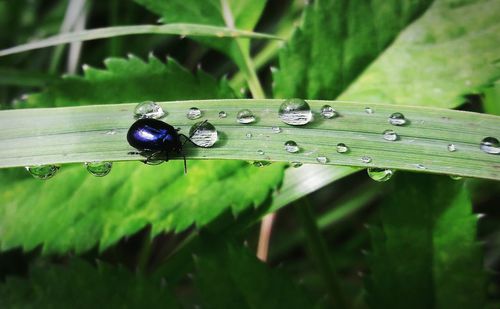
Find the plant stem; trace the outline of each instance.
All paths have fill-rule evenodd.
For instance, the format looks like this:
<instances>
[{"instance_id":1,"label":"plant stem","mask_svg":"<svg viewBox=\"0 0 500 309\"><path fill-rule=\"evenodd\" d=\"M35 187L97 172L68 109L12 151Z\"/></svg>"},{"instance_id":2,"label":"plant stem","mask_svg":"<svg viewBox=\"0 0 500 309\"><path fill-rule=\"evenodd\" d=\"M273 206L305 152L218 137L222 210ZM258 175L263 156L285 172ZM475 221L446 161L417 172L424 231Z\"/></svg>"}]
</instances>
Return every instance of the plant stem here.
<instances>
[{"instance_id":1,"label":"plant stem","mask_svg":"<svg viewBox=\"0 0 500 309\"><path fill-rule=\"evenodd\" d=\"M273 223L277 213L266 214L262 220L261 225L258 245L257 256L261 261L266 262L267 258L268 258L269 246L272 230Z\"/></svg>"},{"instance_id":2,"label":"plant stem","mask_svg":"<svg viewBox=\"0 0 500 309\"><path fill-rule=\"evenodd\" d=\"M349 308L348 302L341 288L341 285L332 260L329 254L324 240L322 237L308 201L304 198L295 204L296 211L304 229L310 250L310 254L316 263L328 289L331 299L334 308Z\"/></svg>"}]
</instances>

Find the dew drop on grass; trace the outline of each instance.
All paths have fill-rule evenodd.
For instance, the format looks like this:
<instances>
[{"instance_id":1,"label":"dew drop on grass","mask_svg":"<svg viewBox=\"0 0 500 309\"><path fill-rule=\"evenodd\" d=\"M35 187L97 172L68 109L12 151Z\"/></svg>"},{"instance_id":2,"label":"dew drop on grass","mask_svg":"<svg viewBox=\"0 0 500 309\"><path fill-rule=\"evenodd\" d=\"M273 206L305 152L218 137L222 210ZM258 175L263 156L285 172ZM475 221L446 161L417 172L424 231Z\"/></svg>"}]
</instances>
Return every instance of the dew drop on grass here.
<instances>
[{"instance_id":1,"label":"dew drop on grass","mask_svg":"<svg viewBox=\"0 0 500 309\"><path fill-rule=\"evenodd\" d=\"M422 164L415 164L415 165L418 169L422 169L423 170L428 169Z\"/></svg>"},{"instance_id":2,"label":"dew drop on grass","mask_svg":"<svg viewBox=\"0 0 500 309\"><path fill-rule=\"evenodd\" d=\"M388 119L389 123L392 125L398 126L402 126L406 124L407 122L406 118L405 117L402 113L397 112L392 114L391 114Z\"/></svg>"},{"instance_id":3,"label":"dew drop on grass","mask_svg":"<svg viewBox=\"0 0 500 309\"><path fill-rule=\"evenodd\" d=\"M253 112L248 109L243 109L238 112L236 117L238 122L242 124L249 124L255 122L256 119L253 113Z\"/></svg>"},{"instance_id":4,"label":"dew drop on grass","mask_svg":"<svg viewBox=\"0 0 500 309\"><path fill-rule=\"evenodd\" d=\"M329 162L329 159L327 157L323 156L319 156L316 158L317 162L319 162L321 164L325 164Z\"/></svg>"},{"instance_id":5,"label":"dew drop on grass","mask_svg":"<svg viewBox=\"0 0 500 309\"><path fill-rule=\"evenodd\" d=\"M293 168L297 168L302 166L304 164L301 162L297 161L293 161L290 163Z\"/></svg>"},{"instance_id":6,"label":"dew drop on grass","mask_svg":"<svg viewBox=\"0 0 500 309\"><path fill-rule=\"evenodd\" d=\"M190 129L189 132L190 139L196 146L207 148L213 146L217 142L218 138L218 134L216 129L210 122L206 121L196 122Z\"/></svg>"},{"instance_id":7,"label":"dew drop on grass","mask_svg":"<svg viewBox=\"0 0 500 309\"><path fill-rule=\"evenodd\" d=\"M252 133L248 132L247 134L246 132L246 138L250 138L249 139L253 137Z\"/></svg>"},{"instance_id":8,"label":"dew drop on grass","mask_svg":"<svg viewBox=\"0 0 500 309\"><path fill-rule=\"evenodd\" d=\"M224 111L220 111L218 114L219 118L226 118L227 117L227 113Z\"/></svg>"},{"instance_id":9,"label":"dew drop on grass","mask_svg":"<svg viewBox=\"0 0 500 309\"><path fill-rule=\"evenodd\" d=\"M156 166L154 165L159 165L165 162L166 161L159 159L149 158L145 160L144 159L143 163L149 165Z\"/></svg>"},{"instance_id":10,"label":"dew drop on grass","mask_svg":"<svg viewBox=\"0 0 500 309\"><path fill-rule=\"evenodd\" d=\"M253 166L258 167L263 167L268 166L272 163L268 161L253 161Z\"/></svg>"},{"instance_id":11,"label":"dew drop on grass","mask_svg":"<svg viewBox=\"0 0 500 309\"><path fill-rule=\"evenodd\" d=\"M188 119L193 120L200 118L202 115L202 113L200 109L196 107L191 107L188 111L186 115Z\"/></svg>"},{"instance_id":12,"label":"dew drop on grass","mask_svg":"<svg viewBox=\"0 0 500 309\"><path fill-rule=\"evenodd\" d=\"M272 128L273 133L281 133L281 131L282 131L280 127L274 126Z\"/></svg>"},{"instance_id":13,"label":"dew drop on grass","mask_svg":"<svg viewBox=\"0 0 500 309\"><path fill-rule=\"evenodd\" d=\"M51 178L56 174L59 169L59 166L53 165L37 165L33 166L29 166L25 167L26 169L34 178L42 180L46 180Z\"/></svg>"},{"instance_id":14,"label":"dew drop on grass","mask_svg":"<svg viewBox=\"0 0 500 309\"><path fill-rule=\"evenodd\" d=\"M339 153L347 153L349 150L348 146L346 144L342 143L338 143L336 146L336 151Z\"/></svg>"},{"instance_id":15,"label":"dew drop on grass","mask_svg":"<svg viewBox=\"0 0 500 309\"><path fill-rule=\"evenodd\" d=\"M396 141L398 138L398 136L395 131L391 130L385 130L383 133L383 138L388 141Z\"/></svg>"},{"instance_id":16,"label":"dew drop on grass","mask_svg":"<svg viewBox=\"0 0 500 309\"><path fill-rule=\"evenodd\" d=\"M266 153L262 150L258 150L257 152L259 155L263 155Z\"/></svg>"},{"instance_id":17,"label":"dew drop on grass","mask_svg":"<svg viewBox=\"0 0 500 309\"><path fill-rule=\"evenodd\" d=\"M486 137L481 141L480 145L480 149L486 153L491 154L500 154L500 143L498 139L494 137Z\"/></svg>"},{"instance_id":18,"label":"dew drop on grass","mask_svg":"<svg viewBox=\"0 0 500 309\"><path fill-rule=\"evenodd\" d=\"M463 179L463 177L456 175L449 175L449 177L453 180L459 180Z\"/></svg>"},{"instance_id":19,"label":"dew drop on grass","mask_svg":"<svg viewBox=\"0 0 500 309\"><path fill-rule=\"evenodd\" d=\"M455 152L457 150L455 145L453 144L448 144L447 149L449 152Z\"/></svg>"},{"instance_id":20,"label":"dew drop on grass","mask_svg":"<svg viewBox=\"0 0 500 309\"><path fill-rule=\"evenodd\" d=\"M361 161L364 163L368 163L372 162L372 158L368 156L363 156L362 158L361 156Z\"/></svg>"},{"instance_id":21,"label":"dew drop on grass","mask_svg":"<svg viewBox=\"0 0 500 309\"><path fill-rule=\"evenodd\" d=\"M155 102L151 101L145 101L138 104L137 105L134 110L134 116L136 119L149 118L157 119L161 118L166 115L165 114L165 113L160 105Z\"/></svg>"},{"instance_id":22,"label":"dew drop on grass","mask_svg":"<svg viewBox=\"0 0 500 309\"><path fill-rule=\"evenodd\" d=\"M379 168L368 168L367 171L369 177L374 180L378 182L384 182L388 180L393 176L394 172L395 171L391 169Z\"/></svg>"},{"instance_id":23,"label":"dew drop on grass","mask_svg":"<svg viewBox=\"0 0 500 309\"><path fill-rule=\"evenodd\" d=\"M308 123L312 120L312 114L311 109L308 103L301 99L295 98L293 99L288 99L283 102L279 108L278 114L280 119L285 123L291 125L304 125Z\"/></svg>"},{"instance_id":24,"label":"dew drop on grass","mask_svg":"<svg viewBox=\"0 0 500 309\"><path fill-rule=\"evenodd\" d=\"M287 152L292 153L297 153L300 149L296 142L291 140L290 140L286 142L285 141L284 147Z\"/></svg>"},{"instance_id":25,"label":"dew drop on grass","mask_svg":"<svg viewBox=\"0 0 500 309\"><path fill-rule=\"evenodd\" d=\"M104 161L95 161L91 162L85 162L85 166L88 172L94 176L98 177L102 177L108 175L111 170L112 166L112 162Z\"/></svg>"},{"instance_id":26,"label":"dew drop on grass","mask_svg":"<svg viewBox=\"0 0 500 309\"><path fill-rule=\"evenodd\" d=\"M365 112L368 114L373 114L374 113L373 109L369 107L365 107Z\"/></svg>"},{"instance_id":27,"label":"dew drop on grass","mask_svg":"<svg viewBox=\"0 0 500 309\"><path fill-rule=\"evenodd\" d=\"M321 109L321 114L325 119L329 119L333 118L337 116L337 114L336 110L329 105L323 105Z\"/></svg>"}]
</instances>

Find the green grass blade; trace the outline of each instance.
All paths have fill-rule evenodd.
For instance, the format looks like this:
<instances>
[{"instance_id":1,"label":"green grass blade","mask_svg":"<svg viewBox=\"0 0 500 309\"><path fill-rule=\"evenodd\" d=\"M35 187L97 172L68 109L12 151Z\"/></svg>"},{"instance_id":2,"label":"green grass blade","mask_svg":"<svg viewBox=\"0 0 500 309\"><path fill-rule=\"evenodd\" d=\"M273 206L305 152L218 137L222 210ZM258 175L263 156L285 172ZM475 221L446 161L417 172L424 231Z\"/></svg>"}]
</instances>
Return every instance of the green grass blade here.
<instances>
[{"instance_id":1,"label":"green grass blade","mask_svg":"<svg viewBox=\"0 0 500 309\"><path fill-rule=\"evenodd\" d=\"M128 35L149 34L168 34L186 36L200 36L223 37L240 37L262 39L279 39L278 37L266 34L257 33L250 31L234 29L216 26L181 23L172 23L174 24L156 25L144 25L122 26L102 28L62 34L50 37L42 40L29 43L2 50L0 50L0 56L4 56L18 53L62 44L99 39Z\"/></svg>"},{"instance_id":2,"label":"green grass blade","mask_svg":"<svg viewBox=\"0 0 500 309\"><path fill-rule=\"evenodd\" d=\"M374 113L365 113L365 104L339 101L309 101L316 118L309 124L303 127L289 126L281 122L277 115L281 100L195 100L161 103L168 114L164 121L181 128L181 133L187 134L191 125L196 122L186 118L186 112L193 105L201 109L204 117L199 120L208 119L219 130L219 140L214 147L207 149L187 146L188 159L232 159L243 160L296 161L304 163L317 163L317 156L328 157L328 165L339 165L365 168L376 167L446 174L500 180L500 156L485 153L479 147L481 140L486 136L500 137L500 117L491 115L443 109L377 104L370 105ZM117 161L144 160L141 156L127 154L133 150L126 141L126 132L134 120L132 116L135 104L88 106L61 108L0 111L0 127L2 147L0 151L0 167L92 161ZM239 124L235 117L241 106L251 109L257 118L255 123L248 125ZM324 103L330 103L341 115L333 119L323 119L317 112ZM395 112L402 112L410 123L405 126L393 126L388 123L388 116ZM284 142L294 140L302 150L297 153L289 153L284 150ZM384 141L382 131L393 129L400 136L397 141ZM350 149L349 153L340 154L336 152L336 143L345 143ZM228 118L218 118L219 111L226 111ZM446 147L453 143L457 150L451 153ZM371 157L371 162L366 163L361 160L365 156ZM277 126L282 129L278 134L272 129Z\"/></svg>"}]
</instances>

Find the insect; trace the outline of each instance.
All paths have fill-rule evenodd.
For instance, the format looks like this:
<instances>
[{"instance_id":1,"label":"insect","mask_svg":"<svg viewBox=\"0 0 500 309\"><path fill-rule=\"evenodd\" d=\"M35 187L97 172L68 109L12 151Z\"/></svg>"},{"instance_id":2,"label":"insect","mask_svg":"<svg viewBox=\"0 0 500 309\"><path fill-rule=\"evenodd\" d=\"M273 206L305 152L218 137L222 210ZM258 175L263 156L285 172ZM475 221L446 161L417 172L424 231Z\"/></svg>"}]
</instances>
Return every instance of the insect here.
<instances>
[{"instance_id":1,"label":"insect","mask_svg":"<svg viewBox=\"0 0 500 309\"><path fill-rule=\"evenodd\" d=\"M170 152L182 155L184 160L184 170L187 174L187 167L185 155L183 151L184 144L188 141L192 142L190 138L196 133L197 128L190 137L178 133L179 129L159 120L148 118L144 118L136 121L129 129L127 135L127 142L133 147L140 150L139 154L146 156L148 160L161 159L168 161ZM181 141L181 136L185 138L184 142ZM203 121L198 127L202 124L207 121Z\"/></svg>"}]
</instances>

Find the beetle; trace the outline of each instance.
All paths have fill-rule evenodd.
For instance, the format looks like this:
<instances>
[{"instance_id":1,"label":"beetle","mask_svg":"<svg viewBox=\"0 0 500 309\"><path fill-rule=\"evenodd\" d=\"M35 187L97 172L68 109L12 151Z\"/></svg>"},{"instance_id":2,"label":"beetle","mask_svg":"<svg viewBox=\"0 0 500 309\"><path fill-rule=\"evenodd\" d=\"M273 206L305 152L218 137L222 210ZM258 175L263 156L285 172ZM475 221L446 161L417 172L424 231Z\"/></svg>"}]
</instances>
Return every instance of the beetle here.
<instances>
[{"instance_id":1,"label":"beetle","mask_svg":"<svg viewBox=\"0 0 500 309\"><path fill-rule=\"evenodd\" d=\"M139 154L146 156L148 160L159 158L162 154L167 162L170 153L176 153L183 156L185 173L187 173L187 167L185 155L183 149L185 142L190 141L192 142L190 138L196 133L197 129L189 137L179 133L180 128L176 128L165 122L156 119L148 118L142 118L133 123L129 129L127 135L127 140L130 145L140 151ZM186 139L183 143L181 140L181 136ZM206 120L198 125L198 127L202 124L206 122Z\"/></svg>"}]
</instances>

